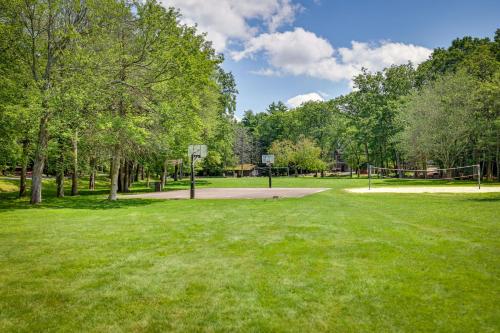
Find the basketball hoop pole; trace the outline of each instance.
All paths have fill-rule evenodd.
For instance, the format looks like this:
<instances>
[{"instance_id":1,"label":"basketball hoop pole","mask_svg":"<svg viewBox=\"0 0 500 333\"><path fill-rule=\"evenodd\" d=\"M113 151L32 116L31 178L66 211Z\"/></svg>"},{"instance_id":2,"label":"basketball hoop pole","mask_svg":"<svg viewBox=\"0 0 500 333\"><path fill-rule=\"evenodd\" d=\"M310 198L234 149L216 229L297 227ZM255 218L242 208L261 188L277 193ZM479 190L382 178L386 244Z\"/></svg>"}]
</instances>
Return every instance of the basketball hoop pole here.
<instances>
[{"instance_id":1,"label":"basketball hoop pole","mask_svg":"<svg viewBox=\"0 0 500 333\"><path fill-rule=\"evenodd\" d=\"M269 172L269 188L272 188L272 164L270 163L268 164Z\"/></svg>"},{"instance_id":2,"label":"basketball hoop pole","mask_svg":"<svg viewBox=\"0 0 500 333\"><path fill-rule=\"evenodd\" d=\"M272 188L272 165L274 162L274 155L270 154L272 155L262 155L262 163L267 165L268 167L268 174L269 188Z\"/></svg>"},{"instance_id":3,"label":"basketball hoop pole","mask_svg":"<svg viewBox=\"0 0 500 333\"><path fill-rule=\"evenodd\" d=\"M195 159L198 158L202 159L206 157L207 155L207 146L205 145L201 145L197 144L199 145L189 145L188 148L188 152L187 156L191 158L190 165L191 172L190 173L190 199L194 199L195 197L195 171L194 167Z\"/></svg>"},{"instance_id":4,"label":"basketball hoop pole","mask_svg":"<svg viewBox=\"0 0 500 333\"><path fill-rule=\"evenodd\" d=\"M190 199L194 199L195 197L195 187L194 168L194 159L195 155L193 153L191 156L191 164L190 183Z\"/></svg>"}]
</instances>

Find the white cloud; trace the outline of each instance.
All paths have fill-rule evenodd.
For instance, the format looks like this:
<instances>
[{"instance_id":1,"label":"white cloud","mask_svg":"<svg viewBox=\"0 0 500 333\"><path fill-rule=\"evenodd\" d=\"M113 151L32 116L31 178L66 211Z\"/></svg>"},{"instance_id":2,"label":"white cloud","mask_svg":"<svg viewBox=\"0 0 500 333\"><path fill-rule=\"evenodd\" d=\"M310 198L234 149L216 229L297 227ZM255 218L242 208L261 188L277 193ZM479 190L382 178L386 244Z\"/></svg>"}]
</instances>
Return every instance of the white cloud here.
<instances>
[{"instance_id":1,"label":"white cloud","mask_svg":"<svg viewBox=\"0 0 500 333\"><path fill-rule=\"evenodd\" d=\"M304 94L295 96L287 100L287 103L290 107L294 108L299 106L306 102L311 101L324 101L324 98L319 94L315 92L311 92L313 93Z\"/></svg>"},{"instance_id":2,"label":"white cloud","mask_svg":"<svg viewBox=\"0 0 500 333\"><path fill-rule=\"evenodd\" d=\"M292 0L254 0L250 1L230 0L160 0L165 7L174 7L180 9L182 16L182 22L189 25L198 24L199 30L207 33L208 39L212 41L215 49L220 52L224 51L230 41L245 41L256 35L259 31L255 24L252 25L249 21L256 20L267 28L268 31L273 32L280 27L284 25L293 23L296 13L301 10L301 6L292 2Z\"/></svg>"},{"instance_id":3,"label":"white cloud","mask_svg":"<svg viewBox=\"0 0 500 333\"><path fill-rule=\"evenodd\" d=\"M380 70L393 64L401 64L410 61L415 64L417 64L427 59L432 50L411 44L397 43L384 41L377 45L370 45L366 43L351 41L351 48L339 48L338 52L343 63L352 63L358 67L364 67L373 70Z\"/></svg>"},{"instance_id":4,"label":"white cloud","mask_svg":"<svg viewBox=\"0 0 500 333\"><path fill-rule=\"evenodd\" d=\"M306 31L300 27L294 30L281 33L265 33L253 38L246 43L244 49L239 52L232 52L233 59L237 61L247 57L250 57L256 53L263 51L268 57L270 64L276 67L282 67L282 65L291 66L295 66L303 64L316 62L331 57L333 53L333 49L328 41L325 39L317 37L314 33Z\"/></svg>"},{"instance_id":5,"label":"white cloud","mask_svg":"<svg viewBox=\"0 0 500 333\"><path fill-rule=\"evenodd\" d=\"M250 71L250 73L262 76L281 76L282 74L279 70L275 70L271 68L261 68L261 69L253 71Z\"/></svg>"},{"instance_id":6,"label":"white cloud","mask_svg":"<svg viewBox=\"0 0 500 333\"><path fill-rule=\"evenodd\" d=\"M398 43L383 41L376 44L371 44L353 41L350 48L340 48L336 51L327 40L301 28L296 28L292 31L269 33L264 33L247 41L243 50L231 54L234 60L238 61L245 58L250 58L260 53L264 54L271 68L264 70L269 74L274 72L282 74L303 75L332 81L351 80L364 67L371 71L377 71L394 64L403 64L410 61L414 64L418 64L428 58L432 51L424 47L411 44Z\"/></svg>"},{"instance_id":7,"label":"white cloud","mask_svg":"<svg viewBox=\"0 0 500 333\"><path fill-rule=\"evenodd\" d=\"M206 32L214 47L219 52L228 51L234 60L238 61L247 58L252 58L259 54L263 54L269 66L252 72L254 74L267 76L302 75L336 82L346 80L352 87L352 77L360 73L362 67L372 71L377 71L394 64L402 64L410 61L416 65L425 60L430 55L431 50L417 45L383 41L374 44L352 41L350 47L334 48L329 41L309 31L299 28L283 32L277 32L278 28L292 24L297 14L304 8L294 0L254 0L250 1L234 0L160 0L164 6L179 8L182 15L181 22L190 25L197 24L200 31ZM239 52L234 49L243 45Z\"/></svg>"}]
</instances>

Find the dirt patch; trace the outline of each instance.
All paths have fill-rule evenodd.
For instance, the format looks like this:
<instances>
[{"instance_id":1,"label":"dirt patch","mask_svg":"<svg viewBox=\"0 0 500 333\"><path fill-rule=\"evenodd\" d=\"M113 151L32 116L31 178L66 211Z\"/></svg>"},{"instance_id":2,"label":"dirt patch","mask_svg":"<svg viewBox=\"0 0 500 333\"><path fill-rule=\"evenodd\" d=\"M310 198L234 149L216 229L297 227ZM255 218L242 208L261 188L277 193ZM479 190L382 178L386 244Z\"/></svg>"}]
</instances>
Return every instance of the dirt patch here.
<instances>
[{"instance_id":1,"label":"dirt patch","mask_svg":"<svg viewBox=\"0 0 500 333\"><path fill-rule=\"evenodd\" d=\"M196 199L244 199L267 198L279 198L302 197L316 193L322 192L330 188L246 188L201 188L196 190ZM157 199L189 199L189 190L175 190L171 191L126 195L121 195L120 198L134 198Z\"/></svg>"},{"instance_id":2,"label":"dirt patch","mask_svg":"<svg viewBox=\"0 0 500 333\"><path fill-rule=\"evenodd\" d=\"M346 189L346 191L354 193L491 193L500 192L500 186L485 186L480 189L478 187L456 186L402 186L400 187L380 187L368 189L369 188L354 188Z\"/></svg>"}]
</instances>

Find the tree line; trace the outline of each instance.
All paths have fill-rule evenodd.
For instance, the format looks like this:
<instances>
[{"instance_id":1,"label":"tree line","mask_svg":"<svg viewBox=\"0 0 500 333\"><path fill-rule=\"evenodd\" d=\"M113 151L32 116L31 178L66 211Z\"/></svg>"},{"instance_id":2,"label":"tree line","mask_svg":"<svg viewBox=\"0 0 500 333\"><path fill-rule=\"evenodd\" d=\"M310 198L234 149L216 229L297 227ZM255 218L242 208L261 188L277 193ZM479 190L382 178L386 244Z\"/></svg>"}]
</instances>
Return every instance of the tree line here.
<instances>
[{"instance_id":1,"label":"tree line","mask_svg":"<svg viewBox=\"0 0 500 333\"><path fill-rule=\"evenodd\" d=\"M264 152L276 152L278 165L322 171L334 162L334 154L340 154L350 167L357 171L369 164L382 167L399 168L426 168L429 162L444 168L476 164L480 164L484 177L500 179L500 29L495 32L494 39L466 37L455 39L448 48L435 49L429 59L415 68L411 63L390 67L378 72L371 72L365 69L353 79L354 89L348 94L323 102L309 102L290 110L282 103L272 103L264 113L246 112L236 132L236 140L241 143L235 153L243 160L258 164L260 154ZM297 148L306 144L312 147L305 152L297 153ZM299 162L299 155L308 162Z\"/></svg>"},{"instance_id":2,"label":"tree line","mask_svg":"<svg viewBox=\"0 0 500 333\"><path fill-rule=\"evenodd\" d=\"M42 199L43 174L56 175L58 196L64 196L65 175L70 174L72 184L71 195L77 194L79 174L89 174L89 188L94 189L96 171L109 172L111 182L109 200L116 200L117 191L127 192L131 183L145 173L159 175L164 182L169 166L169 160L185 158L188 144L204 142L210 146L211 155L209 160L220 167L232 161L233 123L237 90L233 76L222 69L223 56L215 52L210 42L194 28L179 23L179 12L172 8L166 9L154 0L141 1L113 0L0 0L0 133L0 168L4 171L21 167L20 197L27 193L27 170L32 169L31 203L39 203Z\"/></svg>"},{"instance_id":3,"label":"tree line","mask_svg":"<svg viewBox=\"0 0 500 333\"><path fill-rule=\"evenodd\" d=\"M64 196L67 176L71 177L71 195L77 195L81 175L88 175L88 189L94 189L97 173L108 173L110 182L109 199L116 200L117 192L127 192L136 179L154 177L163 184L169 172L177 178L180 159L187 160L187 145L194 143L207 143L209 153L200 166L205 174L224 175L225 169L238 163L259 164L262 153L276 154L276 166L289 167L296 173L304 171L323 172L334 166L338 154L357 173L368 164L384 167L409 168L424 168L431 162L445 168L479 163L486 178L500 178L500 30L496 31L494 39L465 37L454 40L449 47L435 49L429 59L415 68L411 63L390 67L378 72L363 71L353 79L354 89L348 94L323 102L309 102L291 110L281 102L273 103L262 113L247 111L239 123L234 118L237 91L234 76L222 69L223 55L217 54L208 40L193 27L180 24L180 12L172 8L165 8L156 1L110 0L0 0L0 172L20 172L20 197L30 193L32 204L42 202L43 174L55 176L58 196ZM27 188L28 170L32 170L31 190Z\"/></svg>"}]
</instances>

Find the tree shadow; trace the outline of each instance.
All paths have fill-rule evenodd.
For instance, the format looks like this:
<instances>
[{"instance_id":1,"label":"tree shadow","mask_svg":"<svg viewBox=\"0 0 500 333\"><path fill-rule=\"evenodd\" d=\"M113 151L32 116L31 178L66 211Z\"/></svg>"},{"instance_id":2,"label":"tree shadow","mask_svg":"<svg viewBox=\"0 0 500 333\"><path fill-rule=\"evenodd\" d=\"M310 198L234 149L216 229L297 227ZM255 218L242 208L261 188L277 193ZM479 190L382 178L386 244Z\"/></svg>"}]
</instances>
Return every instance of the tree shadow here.
<instances>
[{"instance_id":1,"label":"tree shadow","mask_svg":"<svg viewBox=\"0 0 500 333\"><path fill-rule=\"evenodd\" d=\"M29 202L29 186L26 197L18 198L18 191L0 192L0 211L6 211L32 209L83 209L100 210L115 209L146 206L158 202L165 202L165 200L157 199L123 198L116 201L109 201L106 198L109 193L109 184L96 184L96 190L91 190L80 187L79 192L77 196L69 196L70 188L65 185L65 190L66 196L62 198L57 198L55 184L49 182L43 185L43 200L41 204L32 206ZM154 187L146 187L146 182L141 181L135 183L130 187L129 192L120 194L128 194L154 192ZM188 189L190 184L189 179L175 181L171 180L167 183L165 191L172 191L182 189ZM2 179L3 182L18 187L19 181L14 179L10 180ZM212 183L206 180L201 179L196 181L197 185L207 185Z\"/></svg>"},{"instance_id":2,"label":"tree shadow","mask_svg":"<svg viewBox=\"0 0 500 333\"><path fill-rule=\"evenodd\" d=\"M175 181L171 180L167 181L166 188L167 191L172 189L173 190L179 189L180 188L184 188L186 189L190 187L190 180L188 179L184 179L182 180ZM206 185L211 184L211 182L205 179L196 179L196 185Z\"/></svg>"},{"instance_id":3,"label":"tree shadow","mask_svg":"<svg viewBox=\"0 0 500 333\"><path fill-rule=\"evenodd\" d=\"M140 207L150 205L156 202L164 201L165 200L143 199L119 199L115 201L108 201L105 196L99 195L90 196L90 195L79 196L59 198L45 196L41 204L33 205L29 204L29 197L17 198L17 193L2 193L0 196L0 211L24 210L29 209L72 209L103 210L136 207Z\"/></svg>"},{"instance_id":4,"label":"tree shadow","mask_svg":"<svg viewBox=\"0 0 500 333\"><path fill-rule=\"evenodd\" d=\"M491 194L491 192L489 196L473 197L464 198L463 200L465 201L480 202L500 202L500 194Z\"/></svg>"}]
</instances>

